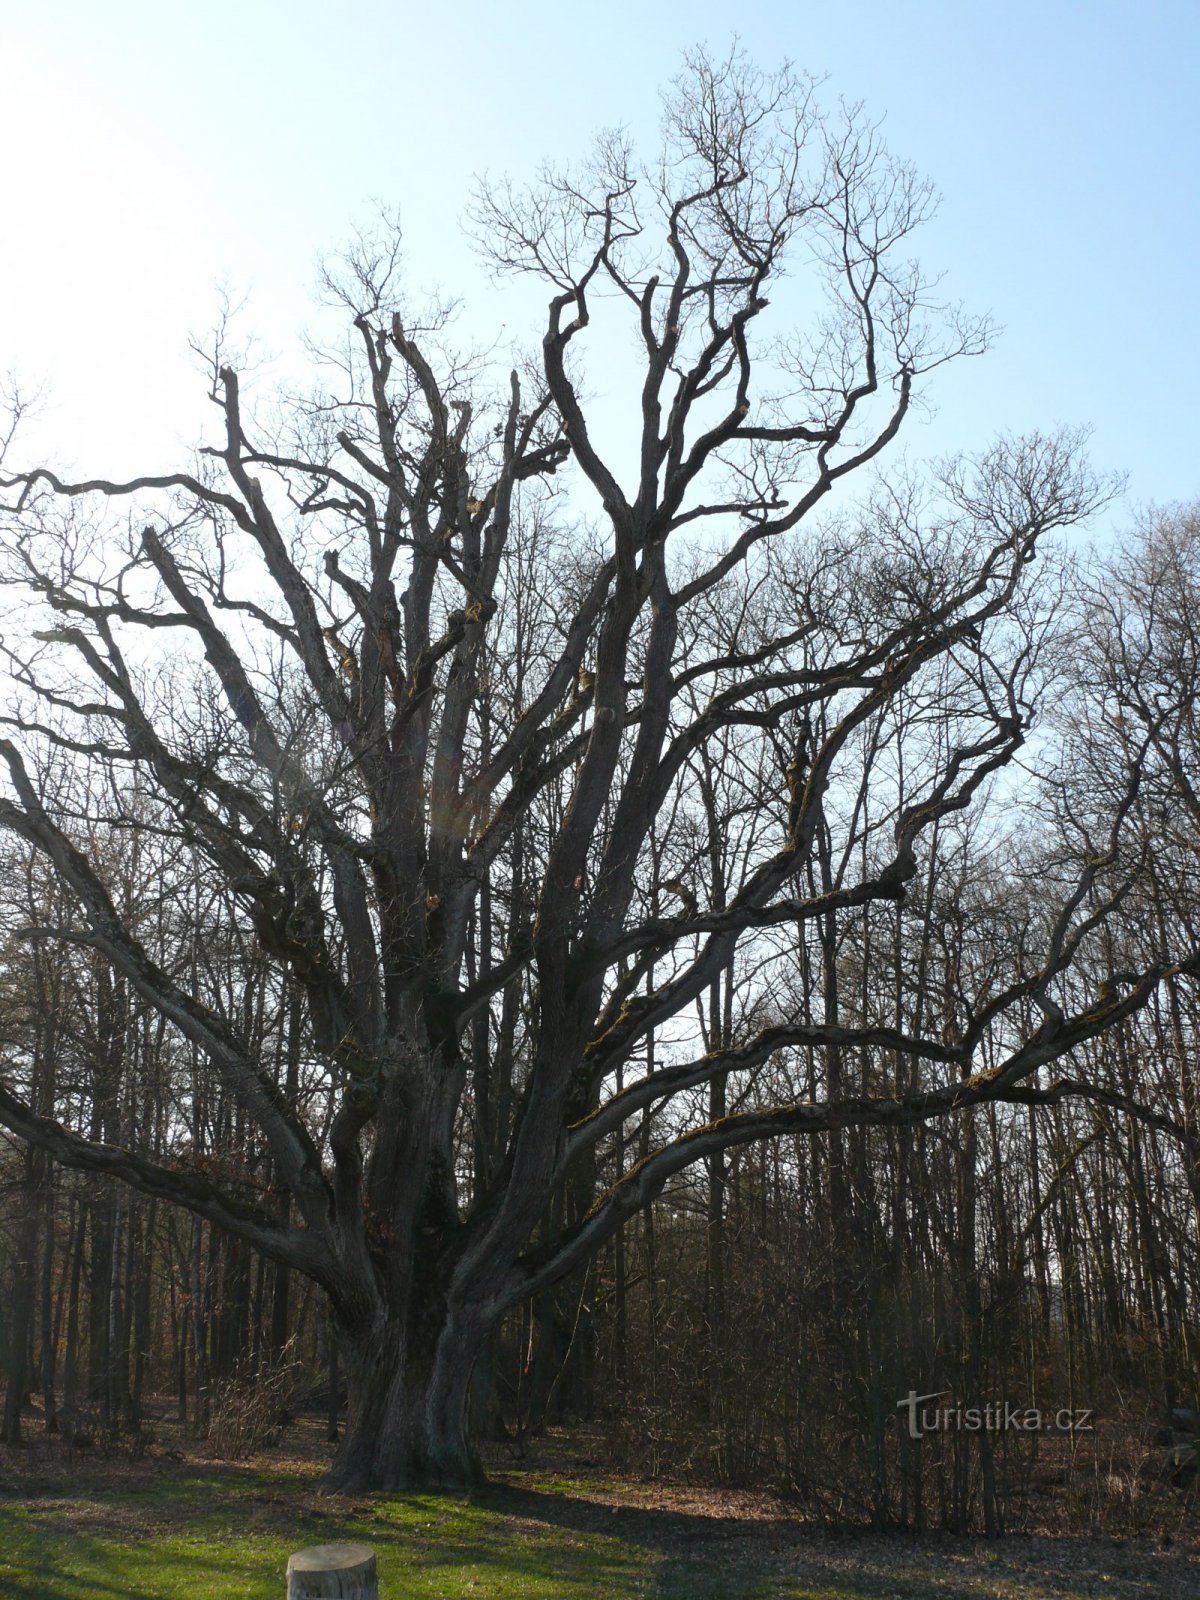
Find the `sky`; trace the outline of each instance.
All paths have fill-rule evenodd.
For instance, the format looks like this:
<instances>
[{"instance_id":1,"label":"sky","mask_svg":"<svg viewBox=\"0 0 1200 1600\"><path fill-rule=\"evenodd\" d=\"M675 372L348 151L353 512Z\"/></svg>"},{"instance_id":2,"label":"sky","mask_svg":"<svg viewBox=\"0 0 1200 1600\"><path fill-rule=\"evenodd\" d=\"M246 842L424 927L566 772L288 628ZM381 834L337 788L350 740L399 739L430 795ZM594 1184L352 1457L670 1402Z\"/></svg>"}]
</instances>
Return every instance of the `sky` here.
<instances>
[{"instance_id":1,"label":"sky","mask_svg":"<svg viewBox=\"0 0 1200 1600\"><path fill-rule=\"evenodd\" d=\"M1200 145L1200 0L884 3L725 6L621 0L604 8L459 0L453 7L350 1L206 0L206 4L0 0L3 93L0 97L0 366L41 399L19 454L114 477L177 466L214 420L188 339L212 326L220 283L246 299L238 330L256 334L265 363L255 382L288 371L311 312L318 262L386 205L403 219L406 278L415 291L464 296L464 324L487 343L532 336L530 301L495 285L475 257L459 221L477 173L531 177L541 162L581 156L599 128L626 125L647 152L653 147L659 90L679 69L682 50L699 43L724 53L733 37L766 69L783 59L828 77L827 95L863 102L893 149L934 181L943 202L918 244L923 264L945 272L945 294L995 318L1004 330L988 356L947 369L931 392L937 415L908 429L910 456L982 449L994 434L1065 425L1091 427L1094 464L1127 475L1127 497L1108 518L1114 528L1141 506L1197 497L1196 376L1200 363L1196 286L1200 244L1196 183Z\"/></svg>"}]
</instances>

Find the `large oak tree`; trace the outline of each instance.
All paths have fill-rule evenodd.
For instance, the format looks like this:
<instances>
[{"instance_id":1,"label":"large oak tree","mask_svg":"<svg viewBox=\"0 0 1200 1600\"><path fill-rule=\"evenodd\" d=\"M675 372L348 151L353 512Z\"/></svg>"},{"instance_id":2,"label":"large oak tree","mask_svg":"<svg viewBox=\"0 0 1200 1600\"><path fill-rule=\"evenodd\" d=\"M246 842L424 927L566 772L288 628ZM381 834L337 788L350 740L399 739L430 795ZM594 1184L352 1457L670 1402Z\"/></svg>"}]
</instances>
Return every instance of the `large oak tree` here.
<instances>
[{"instance_id":1,"label":"large oak tree","mask_svg":"<svg viewBox=\"0 0 1200 1600\"><path fill-rule=\"evenodd\" d=\"M839 485L872 474L933 368L983 347L987 331L944 306L906 254L931 193L855 114L823 112L808 81L695 57L665 98L662 152L645 168L614 134L582 169L479 195L475 231L499 269L538 277L551 294L540 351L496 390L485 363L456 357L444 318L409 313L393 291L394 251L362 243L339 280L353 330L332 387L255 418L231 364L212 362L221 433L189 469L114 483L7 469L9 578L32 603L30 627L7 642L15 686L0 822L45 855L75 897L82 920L25 934L84 941L220 1073L270 1153L274 1194L209 1161L168 1166L90 1138L30 1105L16 1077L0 1086L0 1123L63 1163L110 1175L223 1227L327 1291L349 1375L350 1420L330 1477L341 1488L470 1483L478 1471L465 1420L472 1369L505 1311L577 1268L677 1173L746 1141L962 1113L981 1102L1099 1092L1038 1071L1147 1000L1164 969L1133 973L1083 1011L1065 1005L1058 980L1128 882L1118 838L1139 762L1134 748L1100 836L1043 896L1044 914L957 1013L913 1037L838 1004L788 1008L788 963L854 918L903 899L949 819L988 802L1033 726L1049 626L1031 581L1040 542L1089 513L1101 496L1069 438L1008 441L926 490L879 487L853 510ZM217 883L283 992L303 1000L303 1054L321 1089L301 1105L187 967L141 939L118 910L106 867L46 774L66 760L89 780L95 813L164 830L177 842L181 881ZM695 1094L801 1048L824 1059L817 1098L751 1110ZM705 1041L692 1020L717 980L736 970L748 1001ZM838 1065L850 1050L878 1058L877 1092L846 1095ZM708 871L714 828L738 839L736 870ZM584 392L590 348L614 357L590 368L615 390L602 405ZM605 1188L594 1176L614 1150L638 1152Z\"/></svg>"}]
</instances>

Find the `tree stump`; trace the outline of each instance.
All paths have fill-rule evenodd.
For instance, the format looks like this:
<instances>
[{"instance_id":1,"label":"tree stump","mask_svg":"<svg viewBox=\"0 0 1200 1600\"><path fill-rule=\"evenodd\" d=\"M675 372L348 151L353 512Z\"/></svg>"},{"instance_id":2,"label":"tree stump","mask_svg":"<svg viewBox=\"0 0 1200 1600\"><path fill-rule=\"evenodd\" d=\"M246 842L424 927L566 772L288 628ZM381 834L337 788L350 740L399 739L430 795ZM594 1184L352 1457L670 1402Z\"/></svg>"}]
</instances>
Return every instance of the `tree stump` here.
<instances>
[{"instance_id":1,"label":"tree stump","mask_svg":"<svg viewBox=\"0 0 1200 1600\"><path fill-rule=\"evenodd\" d=\"M375 1554L369 1546L353 1543L330 1543L312 1547L291 1555L288 1564L287 1600L378 1600L378 1592Z\"/></svg>"}]
</instances>

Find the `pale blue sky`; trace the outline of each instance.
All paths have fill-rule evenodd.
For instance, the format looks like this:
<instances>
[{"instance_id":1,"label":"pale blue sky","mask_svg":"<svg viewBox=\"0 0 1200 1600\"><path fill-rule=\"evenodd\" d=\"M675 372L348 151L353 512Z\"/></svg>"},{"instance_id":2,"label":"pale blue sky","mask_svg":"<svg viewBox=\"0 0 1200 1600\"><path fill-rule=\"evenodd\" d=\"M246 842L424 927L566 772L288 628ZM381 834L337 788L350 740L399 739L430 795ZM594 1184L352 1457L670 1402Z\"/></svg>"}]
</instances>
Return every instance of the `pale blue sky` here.
<instances>
[{"instance_id":1,"label":"pale blue sky","mask_svg":"<svg viewBox=\"0 0 1200 1600\"><path fill-rule=\"evenodd\" d=\"M89 470L161 467L207 420L185 336L211 322L215 281L224 274L252 293L247 320L279 351L305 318L318 254L340 244L377 198L401 207L413 284L468 294L472 330L524 333L526 308L486 282L457 223L476 170L528 175L542 158L579 154L596 128L622 122L652 141L659 86L678 69L680 50L702 40L723 51L735 26L747 50L765 67L787 56L885 120L887 142L937 183L944 202L919 248L926 265L947 270L947 292L1005 325L993 353L949 372L936 386L937 422L909 430L910 453L980 447L993 432L1065 423L1092 424L1095 463L1128 473L1133 503L1197 496L1195 387L1200 355L1195 286L1200 245L1195 174L1200 147L1200 0L979 5L868 0L829 6L615 3L603 9L463 0L453 7L346 3L89 4L53 1L8 10L0 123L5 231L0 258L0 364L50 391L34 439Z\"/></svg>"}]
</instances>

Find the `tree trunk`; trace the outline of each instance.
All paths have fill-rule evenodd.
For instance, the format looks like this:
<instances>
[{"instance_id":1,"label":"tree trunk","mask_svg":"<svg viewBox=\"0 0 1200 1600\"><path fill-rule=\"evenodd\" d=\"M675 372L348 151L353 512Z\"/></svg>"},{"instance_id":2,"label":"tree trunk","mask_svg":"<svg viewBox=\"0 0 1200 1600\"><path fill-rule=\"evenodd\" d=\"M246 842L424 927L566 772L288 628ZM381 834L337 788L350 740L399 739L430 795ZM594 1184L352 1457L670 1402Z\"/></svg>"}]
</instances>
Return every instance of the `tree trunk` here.
<instances>
[{"instance_id":1,"label":"tree trunk","mask_svg":"<svg viewBox=\"0 0 1200 1600\"><path fill-rule=\"evenodd\" d=\"M345 1492L374 1490L443 1489L465 1492L481 1485L484 1476L467 1431L467 1403L473 1369L490 1330L482 1319L452 1313L431 1333L418 1326L406 1332L396 1320L366 1334L343 1327L338 1330L348 1390L348 1414L342 1440L325 1480L327 1489Z\"/></svg>"},{"instance_id":2,"label":"tree trunk","mask_svg":"<svg viewBox=\"0 0 1200 1600\"><path fill-rule=\"evenodd\" d=\"M23 1156L23 1179L19 1187L16 1238L11 1289L7 1384L0 1439L7 1446L21 1443L21 1413L28 1397L31 1366L30 1358L36 1297L39 1221L42 1210L41 1194L46 1164L46 1157L34 1147L27 1147Z\"/></svg>"},{"instance_id":3,"label":"tree trunk","mask_svg":"<svg viewBox=\"0 0 1200 1600\"><path fill-rule=\"evenodd\" d=\"M369 1546L342 1543L316 1546L293 1555L288 1562L288 1600L379 1600L375 1556Z\"/></svg>"},{"instance_id":4,"label":"tree trunk","mask_svg":"<svg viewBox=\"0 0 1200 1600\"><path fill-rule=\"evenodd\" d=\"M80 1202L76 1207L71 1250L70 1275L67 1304L64 1362L63 1367L63 1411L71 1418L78 1409L79 1387L79 1309L81 1282L84 1262L86 1229L88 1214L86 1205Z\"/></svg>"},{"instance_id":5,"label":"tree trunk","mask_svg":"<svg viewBox=\"0 0 1200 1600\"><path fill-rule=\"evenodd\" d=\"M42 1255L40 1292L41 1302L41 1350L39 1366L43 1399L44 1428L47 1434L58 1433L56 1389L57 1321L54 1310L54 1272L56 1252L55 1223L55 1192L52 1172L47 1172L44 1187L44 1238Z\"/></svg>"},{"instance_id":6,"label":"tree trunk","mask_svg":"<svg viewBox=\"0 0 1200 1600\"><path fill-rule=\"evenodd\" d=\"M338 1344L331 1317L326 1312L318 1317L318 1349L322 1350L327 1382L327 1423L326 1440L331 1443L338 1443L340 1436L340 1382Z\"/></svg>"}]
</instances>

